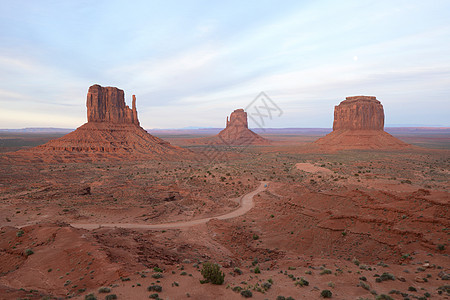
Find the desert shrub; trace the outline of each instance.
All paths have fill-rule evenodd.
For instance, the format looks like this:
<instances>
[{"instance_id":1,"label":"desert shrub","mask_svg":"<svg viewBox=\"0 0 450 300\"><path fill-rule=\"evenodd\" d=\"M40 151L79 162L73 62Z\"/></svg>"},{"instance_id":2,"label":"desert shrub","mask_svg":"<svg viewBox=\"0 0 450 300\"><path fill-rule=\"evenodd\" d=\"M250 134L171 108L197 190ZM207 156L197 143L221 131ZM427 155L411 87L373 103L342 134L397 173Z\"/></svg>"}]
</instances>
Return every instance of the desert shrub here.
<instances>
[{"instance_id":1,"label":"desert shrub","mask_svg":"<svg viewBox=\"0 0 450 300\"><path fill-rule=\"evenodd\" d=\"M360 286L366 290L368 290L369 292L370 288L369 284L366 283L362 281L360 281Z\"/></svg>"},{"instance_id":2,"label":"desert shrub","mask_svg":"<svg viewBox=\"0 0 450 300\"><path fill-rule=\"evenodd\" d=\"M246 298L249 298L253 296L251 291L249 290L243 290L242 292L241 290L241 295Z\"/></svg>"},{"instance_id":3,"label":"desert shrub","mask_svg":"<svg viewBox=\"0 0 450 300\"><path fill-rule=\"evenodd\" d=\"M328 269L325 269L321 271L320 274L320 275L331 274L332 274L332 271Z\"/></svg>"},{"instance_id":4,"label":"desert shrub","mask_svg":"<svg viewBox=\"0 0 450 300\"><path fill-rule=\"evenodd\" d=\"M187 272L184 271L180 273L180 275L185 276L187 275Z\"/></svg>"},{"instance_id":5,"label":"desert shrub","mask_svg":"<svg viewBox=\"0 0 450 300\"><path fill-rule=\"evenodd\" d=\"M23 236L24 235L24 231L22 230L20 230L16 232L16 236L19 237Z\"/></svg>"},{"instance_id":6,"label":"desert shrub","mask_svg":"<svg viewBox=\"0 0 450 300\"><path fill-rule=\"evenodd\" d=\"M283 296L277 296L276 300L285 300L287 299Z\"/></svg>"},{"instance_id":7,"label":"desert shrub","mask_svg":"<svg viewBox=\"0 0 450 300\"><path fill-rule=\"evenodd\" d=\"M118 297L114 294L109 294L111 295L107 295L105 298L105 300L116 300L117 298Z\"/></svg>"},{"instance_id":8,"label":"desert shrub","mask_svg":"<svg viewBox=\"0 0 450 300\"><path fill-rule=\"evenodd\" d=\"M272 284L268 282L264 282L262 285L263 289L266 290L267 290L271 288Z\"/></svg>"},{"instance_id":9,"label":"desert shrub","mask_svg":"<svg viewBox=\"0 0 450 300\"><path fill-rule=\"evenodd\" d=\"M389 273L385 273L387 272L383 273L380 277L376 278L376 282L380 282L390 280L395 280L395 276Z\"/></svg>"},{"instance_id":10,"label":"desert shrub","mask_svg":"<svg viewBox=\"0 0 450 300\"><path fill-rule=\"evenodd\" d=\"M409 288L408 286L408 291L412 291L416 292L417 290L415 287L411 286Z\"/></svg>"},{"instance_id":11,"label":"desert shrub","mask_svg":"<svg viewBox=\"0 0 450 300\"><path fill-rule=\"evenodd\" d=\"M152 278L157 279L159 279L163 277L163 274L161 273L154 273L153 275L152 273Z\"/></svg>"},{"instance_id":12,"label":"desert shrub","mask_svg":"<svg viewBox=\"0 0 450 300\"><path fill-rule=\"evenodd\" d=\"M321 295L321 297L326 298L331 298L332 296L332 292L328 290L322 290Z\"/></svg>"},{"instance_id":13,"label":"desert shrub","mask_svg":"<svg viewBox=\"0 0 450 300\"><path fill-rule=\"evenodd\" d=\"M28 256L34 254L34 251L31 249L26 249L24 252L25 255Z\"/></svg>"},{"instance_id":14,"label":"desert shrub","mask_svg":"<svg viewBox=\"0 0 450 300\"><path fill-rule=\"evenodd\" d=\"M85 296L85 300L97 300L97 299L94 294L89 294Z\"/></svg>"},{"instance_id":15,"label":"desert shrub","mask_svg":"<svg viewBox=\"0 0 450 300\"><path fill-rule=\"evenodd\" d=\"M309 282L303 278L299 278L301 279L299 280L295 283L296 287L297 285L301 287L306 286L310 285L309 284Z\"/></svg>"},{"instance_id":16,"label":"desert shrub","mask_svg":"<svg viewBox=\"0 0 450 300\"><path fill-rule=\"evenodd\" d=\"M393 298L388 295L382 294L380 296L379 294L376 298L376 300L394 300Z\"/></svg>"},{"instance_id":17,"label":"desert shrub","mask_svg":"<svg viewBox=\"0 0 450 300\"><path fill-rule=\"evenodd\" d=\"M238 286L235 286L235 288L234 286L232 290L235 292L241 292L242 291L242 287Z\"/></svg>"},{"instance_id":18,"label":"desert shrub","mask_svg":"<svg viewBox=\"0 0 450 300\"><path fill-rule=\"evenodd\" d=\"M153 269L155 272L159 272L161 273L164 271L162 269L158 267L154 267Z\"/></svg>"},{"instance_id":19,"label":"desert shrub","mask_svg":"<svg viewBox=\"0 0 450 300\"><path fill-rule=\"evenodd\" d=\"M445 250L445 245L441 244L440 243L437 247L438 250L441 251Z\"/></svg>"},{"instance_id":20,"label":"desert shrub","mask_svg":"<svg viewBox=\"0 0 450 300\"><path fill-rule=\"evenodd\" d=\"M237 275L242 275L243 274L242 270L236 267L235 269L234 267L234 273L239 274Z\"/></svg>"},{"instance_id":21,"label":"desert shrub","mask_svg":"<svg viewBox=\"0 0 450 300\"><path fill-rule=\"evenodd\" d=\"M162 287L158 285L152 285L148 287L147 290L150 291L158 292L162 292Z\"/></svg>"},{"instance_id":22,"label":"desert shrub","mask_svg":"<svg viewBox=\"0 0 450 300\"><path fill-rule=\"evenodd\" d=\"M154 299L159 299L159 295L156 293L149 295L149 298Z\"/></svg>"},{"instance_id":23,"label":"desert shrub","mask_svg":"<svg viewBox=\"0 0 450 300\"><path fill-rule=\"evenodd\" d=\"M253 240L258 240L259 238L260 237L256 234L253 234Z\"/></svg>"},{"instance_id":24,"label":"desert shrub","mask_svg":"<svg viewBox=\"0 0 450 300\"><path fill-rule=\"evenodd\" d=\"M255 275L256 274L260 274L261 272L259 266L256 266L254 270Z\"/></svg>"},{"instance_id":25,"label":"desert shrub","mask_svg":"<svg viewBox=\"0 0 450 300\"><path fill-rule=\"evenodd\" d=\"M219 285L223 284L225 275L220 269L219 265L207 262L203 264L201 272L205 280L204 282L210 282L214 284Z\"/></svg>"},{"instance_id":26,"label":"desert shrub","mask_svg":"<svg viewBox=\"0 0 450 300\"><path fill-rule=\"evenodd\" d=\"M101 287L98 292L101 293L108 293L112 290L110 288L106 287Z\"/></svg>"}]
</instances>

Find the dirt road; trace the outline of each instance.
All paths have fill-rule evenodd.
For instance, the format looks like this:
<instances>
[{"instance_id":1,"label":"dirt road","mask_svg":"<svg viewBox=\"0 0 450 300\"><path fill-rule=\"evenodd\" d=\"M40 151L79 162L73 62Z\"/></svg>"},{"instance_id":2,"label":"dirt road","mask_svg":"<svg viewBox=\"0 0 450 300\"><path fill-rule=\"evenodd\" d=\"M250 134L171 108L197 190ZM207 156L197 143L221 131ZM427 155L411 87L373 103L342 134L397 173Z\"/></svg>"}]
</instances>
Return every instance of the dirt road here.
<instances>
[{"instance_id":1,"label":"dirt road","mask_svg":"<svg viewBox=\"0 0 450 300\"><path fill-rule=\"evenodd\" d=\"M217 219L221 220L234 218L243 215L249 211L254 205L253 197L257 194L267 189L268 182L261 182L260 186L255 190L245 195L241 199L239 208L231 212L221 215L217 216L182 222L155 224L124 223L107 223L103 224L97 223L77 223L69 224L73 227L77 228L81 228L90 230L99 228L100 227L108 227L127 228L156 230L163 229L180 229L206 223L212 219Z\"/></svg>"}]
</instances>

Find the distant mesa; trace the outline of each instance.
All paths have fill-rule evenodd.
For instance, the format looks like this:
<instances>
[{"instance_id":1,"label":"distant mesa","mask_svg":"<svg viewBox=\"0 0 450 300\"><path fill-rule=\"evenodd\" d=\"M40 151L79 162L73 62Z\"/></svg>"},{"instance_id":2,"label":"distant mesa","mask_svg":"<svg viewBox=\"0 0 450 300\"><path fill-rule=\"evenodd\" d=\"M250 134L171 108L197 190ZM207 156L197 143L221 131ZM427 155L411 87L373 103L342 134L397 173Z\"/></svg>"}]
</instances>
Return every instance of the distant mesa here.
<instances>
[{"instance_id":1,"label":"distant mesa","mask_svg":"<svg viewBox=\"0 0 450 300\"><path fill-rule=\"evenodd\" d=\"M235 146L258 145L265 145L270 144L270 141L260 136L249 129L248 126L247 113L242 109L235 109L231 114L226 121L226 128L221 131L216 135L211 137L192 139L190 142L194 144L223 145Z\"/></svg>"},{"instance_id":2,"label":"distant mesa","mask_svg":"<svg viewBox=\"0 0 450 300\"><path fill-rule=\"evenodd\" d=\"M260 136L249 129L248 128L248 124L247 113L242 109L235 109L227 119L226 124L226 128L221 131L217 136L222 143L230 145L254 145L269 144L268 140Z\"/></svg>"},{"instance_id":3,"label":"distant mesa","mask_svg":"<svg viewBox=\"0 0 450 300\"><path fill-rule=\"evenodd\" d=\"M384 131L384 121L385 117L382 103L372 96L354 96L348 97L337 106L335 106L334 114L333 131L324 137L318 139L315 143L326 148L334 150L355 149L399 149L411 146L392 136Z\"/></svg>"},{"instance_id":4,"label":"distant mesa","mask_svg":"<svg viewBox=\"0 0 450 300\"><path fill-rule=\"evenodd\" d=\"M131 110L125 103L124 96L124 91L115 87L102 87L99 85L94 85L89 88L87 96L87 116L88 122L78 128L74 131L60 138L52 140L47 143L28 150L23 150L23 152L30 152L34 154L57 155L61 155L76 159L84 156L90 158L94 157L103 158L107 158L109 154L116 157L137 158L135 157L157 158L155 157L164 158L176 155L190 153L189 151L171 144L157 137L151 135L140 126L136 106L136 97L132 95L132 106Z\"/></svg>"}]
</instances>

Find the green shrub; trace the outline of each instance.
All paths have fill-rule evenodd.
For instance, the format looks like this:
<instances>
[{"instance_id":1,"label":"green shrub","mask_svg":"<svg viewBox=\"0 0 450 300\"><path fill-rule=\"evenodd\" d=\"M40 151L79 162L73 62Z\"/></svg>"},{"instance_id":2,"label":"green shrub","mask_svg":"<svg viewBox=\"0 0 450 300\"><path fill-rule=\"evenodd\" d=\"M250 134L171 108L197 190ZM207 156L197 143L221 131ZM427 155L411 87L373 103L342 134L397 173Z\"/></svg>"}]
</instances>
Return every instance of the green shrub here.
<instances>
[{"instance_id":1,"label":"green shrub","mask_svg":"<svg viewBox=\"0 0 450 300\"><path fill-rule=\"evenodd\" d=\"M332 271L328 269L325 269L321 271L320 274L320 275L331 274L332 274Z\"/></svg>"},{"instance_id":2,"label":"green shrub","mask_svg":"<svg viewBox=\"0 0 450 300\"><path fill-rule=\"evenodd\" d=\"M158 267L154 267L153 269L155 272L159 272L161 273L164 271L162 269Z\"/></svg>"},{"instance_id":3,"label":"green shrub","mask_svg":"<svg viewBox=\"0 0 450 300\"><path fill-rule=\"evenodd\" d=\"M393 298L388 295L382 294L380 296L379 294L376 298L376 300L394 300Z\"/></svg>"},{"instance_id":4,"label":"green shrub","mask_svg":"<svg viewBox=\"0 0 450 300\"><path fill-rule=\"evenodd\" d=\"M303 278L299 278L301 279L299 280L295 283L296 287L297 285L301 287L306 286L310 285L309 284L309 282Z\"/></svg>"},{"instance_id":5,"label":"green shrub","mask_svg":"<svg viewBox=\"0 0 450 300\"><path fill-rule=\"evenodd\" d=\"M242 287L238 286L236 286L231 289L235 292L241 292L242 291Z\"/></svg>"},{"instance_id":6,"label":"green shrub","mask_svg":"<svg viewBox=\"0 0 450 300\"><path fill-rule=\"evenodd\" d=\"M153 275L152 273L152 278L157 279L163 278L163 274L161 273L154 273Z\"/></svg>"},{"instance_id":7,"label":"green shrub","mask_svg":"<svg viewBox=\"0 0 450 300\"><path fill-rule=\"evenodd\" d=\"M209 282L213 283L214 284L219 285L223 284L225 275L220 269L219 265L208 262L207 262L203 264L201 272L204 278L204 283Z\"/></svg>"},{"instance_id":8,"label":"green shrub","mask_svg":"<svg viewBox=\"0 0 450 300\"><path fill-rule=\"evenodd\" d=\"M236 267L235 269L234 267L234 273L239 274L237 275L242 275L243 274L242 270Z\"/></svg>"},{"instance_id":9,"label":"green shrub","mask_svg":"<svg viewBox=\"0 0 450 300\"><path fill-rule=\"evenodd\" d=\"M16 232L16 236L19 237L23 236L24 235L24 231L22 230L20 230Z\"/></svg>"},{"instance_id":10,"label":"green shrub","mask_svg":"<svg viewBox=\"0 0 450 300\"><path fill-rule=\"evenodd\" d=\"M112 290L110 288L106 287L101 287L98 292L101 293L108 293Z\"/></svg>"},{"instance_id":11,"label":"green shrub","mask_svg":"<svg viewBox=\"0 0 450 300\"><path fill-rule=\"evenodd\" d=\"M251 291L249 290L243 290L242 292L241 290L241 295L246 298L249 298L253 296Z\"/></svg>"},{"instance_id":12,"label":"green shrub","mask_svg":"<svg viewBox=\"0 0 450 300\"><path fill-rule=\"evenodd\" d=\"M150 291L158 292L162 292L162 287L158 285L152 285L148 287L147 290Z\"/></svg>"},{"instance_id":13,"label":"green shrub","mask_svg":"<svg viewBox=\"0 0 450 300\"><path fill-rule=\"evenodd\" d=\"M25 255L28 256L34 254L33 250L31 249L26 249L24 252Z\"/></svg>"},{"instance_id":14,"label":"green shrub","mask_svg":"<svg viewBox=\"0 0 450 300\"><path fill-rule=\"evenodd\" d=\"M159 299L159 295L156 293L149 295L149 298L154 299Z\"/></svg>"},{"instance_id":15,"label":"green shrub","mask_svg":"<svg viewBox=\"0 0 450 300\"><path fill-rule=\"evenodd\" d=\"M329 290L322 290L321 295L321 297L326 298L331 298L332 296L332 292Z\"/></svg>"},{"instance_id":16,"label":"green shrub","mask_svg":"<svg viewBox=\"0 0 450 300\"><path fill-rule=\"evenodd\" d=\"M254 270L255 275L256 274L260 274L261 272L259 266L256 266Z\"/></svg>"},{"instance_id":17,"label":"green shrub","mask_svg":"<svg viewBox=\"0 0 450 300\"><path fill-rule=\"evenodd\" d=\"M267 290L271 288L272 284L268 282L264 282L262 285L263 289L266 290Z\"/></svg>"},{"instance_id":18,"label":"green shrub","mask_svg":"<svg viewBox=\"0 0 450 300\"><path fill-rule=\"evenodd\" d=\"M384 281L391 280L395 280L395 276L389 273L385 273L387 272L383 273L380 277L376 278L376 282L379 282L377 283Z\"/></svg>"},{"instance_id":19,"label":"green shrub","mask_svg":"<svg viewBox=\"0 0 450 300\"><path fill-rule=\"evenodd\" d=\"M105 298L105 300L114 300L118 299L116 295L114 294L109 294L111 295L107 295Z\"/></svg>"}]
</instances>

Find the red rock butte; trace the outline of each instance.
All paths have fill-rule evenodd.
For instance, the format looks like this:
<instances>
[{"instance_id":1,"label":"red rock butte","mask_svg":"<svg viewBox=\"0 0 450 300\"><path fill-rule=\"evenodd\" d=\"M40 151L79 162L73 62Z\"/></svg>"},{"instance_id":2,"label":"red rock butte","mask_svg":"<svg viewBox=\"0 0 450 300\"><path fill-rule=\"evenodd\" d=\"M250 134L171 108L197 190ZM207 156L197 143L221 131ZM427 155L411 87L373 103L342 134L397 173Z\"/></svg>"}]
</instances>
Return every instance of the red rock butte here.
<instances>
[{"instance_id":1,"label":"red rock butte","mask_svg":"<svg viewBox=\"0 0 450 300\"><path fill-rule=\"evenodd\" d=\"M335 106L334 114L333 131L329 134L317 140L315 143L326 149L334 150L357 149L401 149L406 147L410 147L410 145L392 136L384 131L384 110L381 102L372 96L354 96L348 97L337 106Z\"/></svg>"},{"instance_id":2,"label":"red rock butte","mask_svg":"<svg viewBox=\"0 0 450 300\"><path fill-rule=\"evenodd\" d=\"M171 144L150 134L140 126L136 108L136 96L132 96L132 109L125 104L124 91L115 87L102 87L98 85L94 85L89 88L87 96L87 116L88 122L78 128L74 131L62 137L28 150L18 151L22 153L30 153L36 155L43 154L43 160L55 160L77 160L81 158L91 158L106 159L110 157L135 158L168 158L190 153L189 151Z\"/></svg>"},{"instance_id":3,"label":"red rock butte","mask_svg":"<svg viewBox=\"0 0 450 300\"><path fill-rule=\"evenodd\" d=\"M221 142L221 143L231 145L254 145L269 144L270 142L266 139L251 131L248 127L247 113L242 109L235 109L227 119L226 124L226 128L221 131L217 136Z\"/></svg>"}]
</instances>

